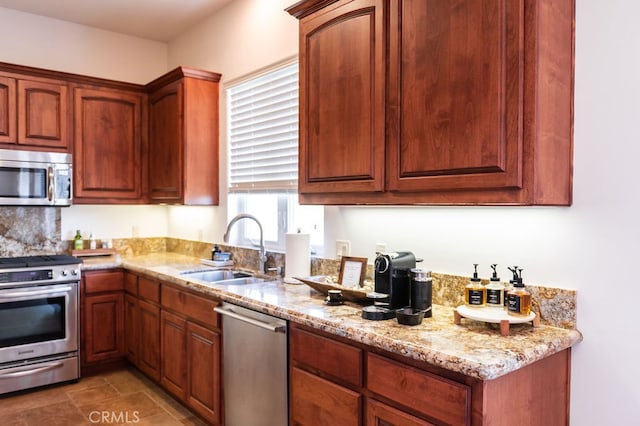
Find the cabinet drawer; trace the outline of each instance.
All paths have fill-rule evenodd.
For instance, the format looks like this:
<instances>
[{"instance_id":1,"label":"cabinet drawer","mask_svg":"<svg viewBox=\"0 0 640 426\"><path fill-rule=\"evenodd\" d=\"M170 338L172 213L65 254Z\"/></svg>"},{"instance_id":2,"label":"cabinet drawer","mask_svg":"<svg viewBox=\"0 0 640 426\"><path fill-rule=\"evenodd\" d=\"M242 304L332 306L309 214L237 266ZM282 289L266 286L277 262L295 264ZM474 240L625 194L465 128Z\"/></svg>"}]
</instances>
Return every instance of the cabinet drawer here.
<instances>
[{"instance_id":1,"label":"cabinet drawer","mask_svg":"<svg viewBox=\"0 0 640 426\"><path fill-rule=\"evenodd\" d=\"M367 385L371 391L442 422L452 425L466 425L471 401L469 387L399 363L395 362L374 354L368 354Z\"/></svg>"},{"instance_id":2,"label":"cabinet drawer","mask_svg":"<svg viewBox=\"0 0 640 426\"><path fill-rule=\"evenodd\" d=\"M362 350L342 343L301 330L293 328L290 332L290 346L291 356L293 360L303 364L338 379L343 380L355 386L362 386Z\"/></svg>"},{"instance_id":3,"label":"cabinet drawer","mask_svg":"<svg viewBox=\"0 0 640 426\"><path fill-rule=\"evenodd\" d=\"M133 295L137 296L138 294L138 278L136 275L129 273L125 273L124 276L124 287L126 292Z\"/></svg>"},{"instance_id":4,"label":"cabinet drawer","mask_svg":"<svg viewBox=\"0 0 640 426\"><path fill-rule=\"evenodd\" d=\"M218 314L213 311L214 307L218 305L218 302L200 297L180 290L175 288L163 285L161 289L162 297L162 306L170 309L183 315L188 318L206 325L216 328L218 327Z\"/></svg>"},{"instance_id":5,"label":"cabinet drawer","mask_svg":"<svg viewBox=\"0 0 640 426\"><path fill-rule=\"evenodd\" d=\"M120 291L124 289L123 278L123 271L93 271L85 273L83 278L84 286L84 292L87 294L98 293L110 291Z\"/></svg>"},{"instance_id":6,"label":"cabinet drawer","mask_svg":"<svg viewBox=\"0 0 640 426\"><path fill-rule=\"evenodd\" d=\"M138 282L138 293L139 297L156 303L160 303L160 286L159 282L148 279L149 278L139 277Z\"/></svg>"},{"instance_id":7,"label":"cabinet drawer","mask_svg":"<svg viewBox=\"0 0 640 426\"><path fill-rule=\"evenodd\" d=\"M362 396L358 393L294 367L291 371L290 385L291 389L290 403L291 407L291 424L296 425L349 425L358 426L362 424L361 419Z\"/></svg>"}]
</instances>

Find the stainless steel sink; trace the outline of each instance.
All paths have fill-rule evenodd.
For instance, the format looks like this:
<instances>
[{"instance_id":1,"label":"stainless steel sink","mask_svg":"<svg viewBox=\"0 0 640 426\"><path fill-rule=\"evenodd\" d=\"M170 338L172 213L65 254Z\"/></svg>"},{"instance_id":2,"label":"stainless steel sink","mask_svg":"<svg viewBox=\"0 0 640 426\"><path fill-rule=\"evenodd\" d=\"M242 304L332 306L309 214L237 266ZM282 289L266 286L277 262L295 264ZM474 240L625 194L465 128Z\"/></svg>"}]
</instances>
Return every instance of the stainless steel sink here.
<instances>
[{"instance_id":1,"label":"stainless steel sink","mask_svg":"<svg viewBox=\"0 0 640 426\"><path fill-rule=\"evenodd\" d=\"M241 271L225 270L199 270L197 271L191 271L180 273L183 277L218 285L237 285L250 284L264 281L264 279L256 277L249 273Z\"/></svg>"}]
</instances>

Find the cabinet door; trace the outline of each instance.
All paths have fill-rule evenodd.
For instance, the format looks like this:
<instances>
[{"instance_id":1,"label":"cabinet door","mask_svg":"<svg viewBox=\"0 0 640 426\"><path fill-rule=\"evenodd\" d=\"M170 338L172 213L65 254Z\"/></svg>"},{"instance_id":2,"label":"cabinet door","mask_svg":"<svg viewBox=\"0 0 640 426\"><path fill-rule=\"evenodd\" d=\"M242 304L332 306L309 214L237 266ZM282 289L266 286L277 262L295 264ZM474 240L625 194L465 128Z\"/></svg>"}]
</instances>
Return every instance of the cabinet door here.
<instances>
[{"instance_id":1,"label":"cabinet door","mask_svg":"<svg viewBox=\"0 0 640 426\"><path fill-rule=\"evenodd\" d=\"M181 400L185 400L187 385L187 365L186 342L186 321L184 317L178 316L162 310L161 315L161 377L160 382L165 389L176 396Z\"/></svg>"},{"instance_id":2,"label":"cabinet door","mask_svg":"<svg viewBox=\"0 0 640 426\"><path fill-rule=\"evenodd\" d=\"M75 88L75 116L74 174L75 180L74 192L75 202L103 202L107 199L111 202L135 202L141 200L143 193L142 178L143 174L142 153L142 95L114 90L100 89Z\"/></svg>"},{"instance_id":3,"label":"cabinet door","mask_svg":"<svg viewBox=\"0 0 640 426\"><path fill-rule=\"evenodd\" d=\"M69 149L70 131L68 123L69 117L69 104L66 85L62 83L50 83L25 80L18 80L18 144L56 148Z\"/></svg>"},{"instance_id":4,"label":"cabinet door","mask_svg":"<svg viewBox=\"0 0 640 426\"><path fill-rule=\"evenodd\" d=\"M127 359L134 365L138 365L139 337L139 314L138 301L136 297L129 294L125 294L124 304L125 328L125 354Z\"/></svg>"},{"instance_id":5,"label":"cabinet door","mask_svg":"<svg viewBox=\"0 0 640 426\"><path fill-rule=\"evenodd\" d=\"M105 294L85 297L84 306L84 345L82 353L85 363L90 363L121 358L124 354L124 298L122 293L116 294Z\"/></svg>"},{"instance_id":6,"label":"cabinet door","mask_svg":"<svg viewBox=\"0 0 640 426\"><path fill-rule=\"evenodd\" d=\"M155 201L162 202L181 201L183 196L182 188L183 170L183 85L182 81L176 81L157 90L149 96L149 197ZM217 169L216 163L213 169ZM200 172L205 173L205 169Z\"/></svg>"},{"instance_id":7,"label":"cabinet door","mask_svg":"<svg viewBox=\"0 0 640 426\"><path fill-rule=\"evenodd\" d=\"M220 423L220 400L221 378L220 335L215 332L188 321L186 337L187 338L188 380L187 392L186 396L188 405L205 419L213 423Z\"/></svg>"},{"instance_id":8,"label":"cabinet door","mask_svg":"<svg viewBox=\"0 0 640 426\"><path fill-rule=\"evenodd\" d=\"M292 425L327 426L340 425L353 425L357 426L361 424L361 395L355 392L297 368L293 366L291 370L290 385L290 412Z\"/></svg>"},{"instance_id":9,"label":"cabinet door","mask_svg":"<svg viewBox=\"0 0 640 426\"><path fill-rule=\"evenodd\" d=\"M139 314L138 320L139 322L139 337L140 335L138 350L138 368L154 380L160 381L160 308L157 306L142 300L138 300Z\"/></svg>"},{"instance_id":10,"label":"cabinet door","mask_svg":"<svg viewBox=\"0 0 640 426\"><path fill-rule=\"evenodd\" d=\"M368 399L366 406L366 426L435 426L434 424L423 420L379 402L371 399Z\"/></svg>"},{"instance_id":11,"label":"cabinet door","mask_svg":"<svg viewBox=\"0 0 640 426\"><path fill-rule=\"evenodd\" d=\"M15 102L16 98L16 81L12 78L0 76L0 143L8 142L9 143L15 143L17 139L16 134L16 106Z\"/></svg>"},{"instance_id":12,"label":"cabinet door","mask_svg":"<svg viewBox=\"0 0 640 426\"><path fill-rule=\"evenodd\" d=\"M382 0L339 1L339 6L327 11L321 11L301 20L300 41L299 193L306 194L327 192L334 193L384 191L385 125L385 45Z\"/></svg>"},{"instance_id":13,"label":"cabinet door","mask_svg":"<svg viewBox=\"0 0 640 426\"><path fill-rule=\"evenodd\" d=\"M462 2L445 2L438 0L392 0L390 11L389 64L389 120L387 168L388 190L407 191L521 188L523 167L523 130L524 26L524 5L522 0L473 0Z\"/></svg>"}]
</instances>

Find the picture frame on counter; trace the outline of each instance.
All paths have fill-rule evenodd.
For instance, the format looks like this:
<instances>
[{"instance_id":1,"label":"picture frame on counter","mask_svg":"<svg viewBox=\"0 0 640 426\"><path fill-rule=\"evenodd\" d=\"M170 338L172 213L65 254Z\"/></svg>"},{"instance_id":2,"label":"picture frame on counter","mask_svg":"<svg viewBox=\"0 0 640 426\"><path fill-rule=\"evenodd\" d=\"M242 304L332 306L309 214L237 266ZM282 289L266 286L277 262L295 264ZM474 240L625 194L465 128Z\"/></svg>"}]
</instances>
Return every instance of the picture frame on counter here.
<instances>
[{"instance_id":1,"label":"picture frame on counter","mask_svg":"<svg viewBox=\"0 0 640 426\"><path fill-rule=\"evenodd\" d=\"M339 277L339 283L344 287L357 289L363 286L367 268L367 257L360 257L342 256Z\"/></svg>"}]
</instances>

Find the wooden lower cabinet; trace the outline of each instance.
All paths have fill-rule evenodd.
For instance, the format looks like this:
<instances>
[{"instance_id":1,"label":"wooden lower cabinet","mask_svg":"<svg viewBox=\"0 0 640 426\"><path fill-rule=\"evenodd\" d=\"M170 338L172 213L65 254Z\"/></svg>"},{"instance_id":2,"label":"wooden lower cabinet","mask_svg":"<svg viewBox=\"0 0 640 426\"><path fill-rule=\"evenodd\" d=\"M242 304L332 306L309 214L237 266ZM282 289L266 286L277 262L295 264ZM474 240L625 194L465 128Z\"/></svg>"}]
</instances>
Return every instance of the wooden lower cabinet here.
<instances>
[{"instance_id":1,"label":"wooden lower cabinet","mask_svg":"<svg viewBox=\"0 0 640 426\"><path fill-rule=\"evenodd\" d=\"M218 327L218 315L213 310L218 302L189 293L172 286L163 284L161 292L162 307L161 318L161 375L160 382L163 387L210 423L218 425L221 421L221 381L222 376L220 331Z\"/></svg>"},{"instance_id":2,"label":"wooden lower cabinet","mask_svg":"<svg viewBox=\"0 0 640 426\"><path fill-rule=\"evenodd\" d=\"M188 321L186 333L187 358L188 362L187 369L188 377L186 393L186 401L189 406L204 418L215 423L220 422L221 394L221 379L222 375L221 364L221 338L220 334L192 322Z\"/></svg>"},{"instance_id":3,"label":"wooden lower cabinet","mask_svg":"<svg viewBox=\"0 0 640 426\"><path fill-rule=\"evenodd\" d=\"M124 299L123 288L123 272L119 270L109 270L105 271L90 271L83 274L81 281L81 365L82 373L86 374L111 364L123 362L125 353Z\"/></svg>"},{"instance_id":4,"label":"wooden lower cabinet","mask_svg":"<svg viewBox=\"0 0 640 426\"><path fill-rule=\"evenodd\" d=\"M362 397L359 393L351 390L295 367L292 367L290 378L290 405L291 425L312 426L352 425L356 426L361 425Z\"/></svg>"},{"instance_id":5,"label":"wooden lower cabinet","mask_svg":"<svg viewBox=\"0 0 640 426\"><path fill-rule=\"evenodd\" d=\"M289 331L290 347L290 418L293 425L321 425L416 426L420 425L501 426L521 425L526 426L569 425L570 348L493 380L481 380L443 369L300 325L292 323ZM360 371L365 371L361 379Z\"/></svg>"},{"instance_id":6,"label":"wooden lower cabinet","mask_svg":"<svg viewBox=\"0 0 640 426\"><path fill-rule=\"evenodd\" d=\"M143 300L138 300L139 328L138 327L139 339L139 354L137 367L148 376L156 381L160 381L160 308L153 304Z\"/></svg>"},{"instance_id":7,"label":"wooden lower cabinet","mask_svg":"<svg viewBox=\"0 0 640 426\"><path fill-rule=\"evenodd\" d=\"M180 399L184 400L186 395L187 378L186 363L186 319L163 310L161 314L161 376L160 381L162 386L168 391Z\"/></svg>"},{"instance_id":8,"label":"wooden lower cabinet","mask_svg":"<svg viewBox=\"0 0 640 426\"><path fill-rule=\"evenodd\" d=\"M435 426L435 424L429 422L418 418L387 405L372 399L368 399L366 405L366 426Z\"/></svg>"}]
</instances>

